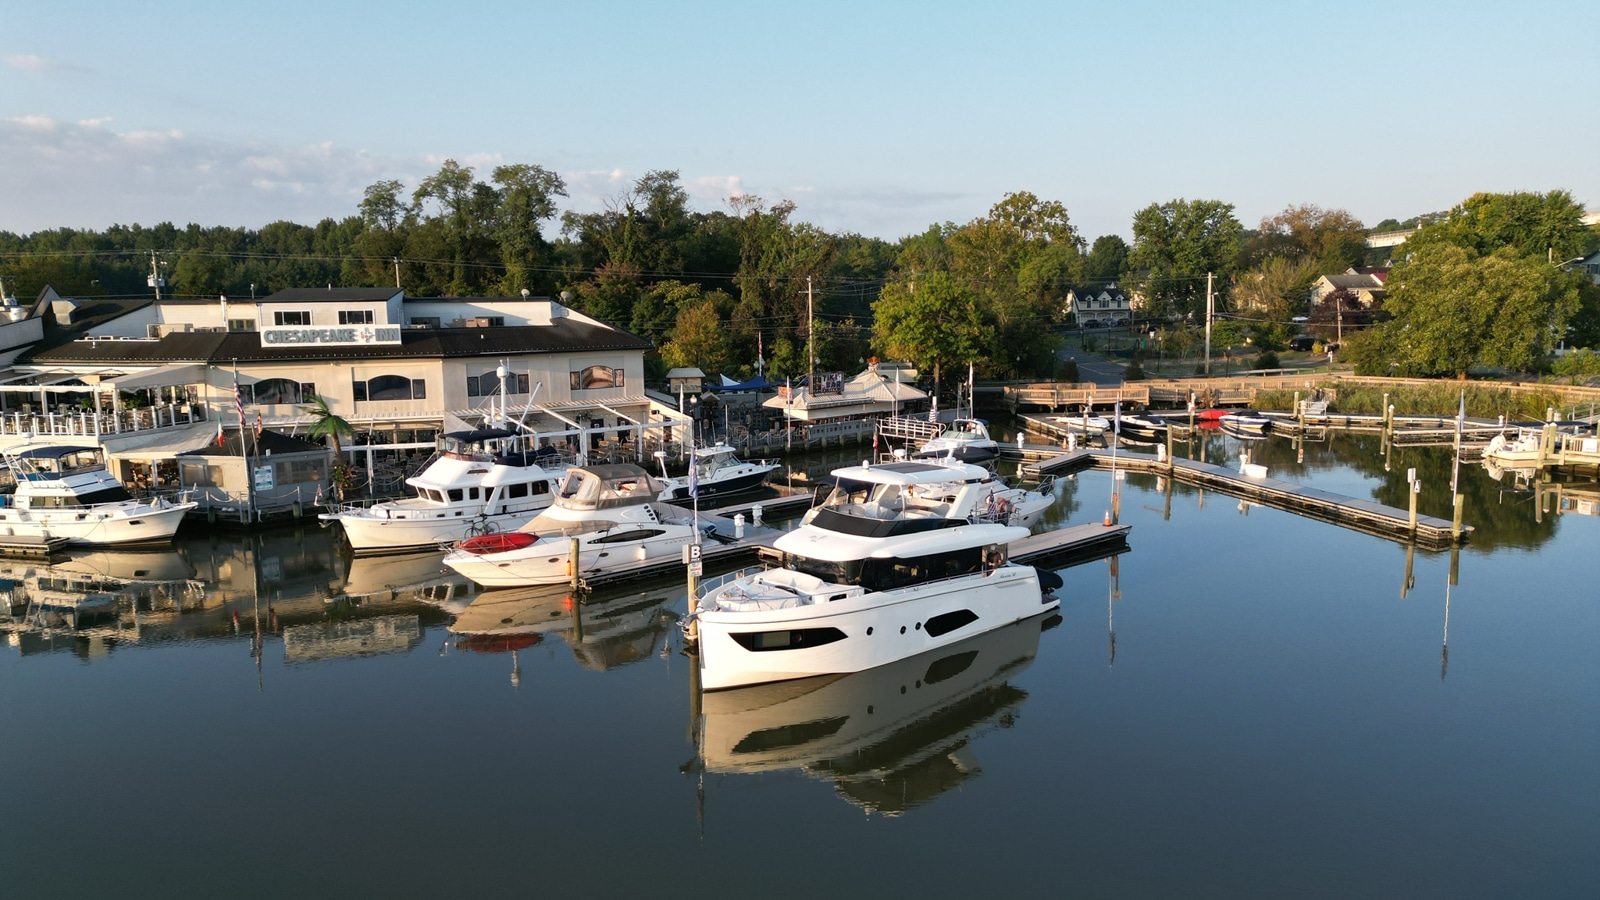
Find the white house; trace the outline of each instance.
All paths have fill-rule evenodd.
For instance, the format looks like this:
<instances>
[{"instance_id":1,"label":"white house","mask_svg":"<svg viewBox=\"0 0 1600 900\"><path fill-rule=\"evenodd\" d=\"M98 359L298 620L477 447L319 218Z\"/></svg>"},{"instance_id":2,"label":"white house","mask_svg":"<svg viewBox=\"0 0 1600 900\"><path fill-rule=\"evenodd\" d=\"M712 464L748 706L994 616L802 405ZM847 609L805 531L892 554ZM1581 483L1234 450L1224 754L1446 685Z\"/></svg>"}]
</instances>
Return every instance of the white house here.
<instances>
[{"instance_id":1,"label":"white house","mask_svg":"<svg viewBox=\"0 0 1600 900\"><path fill-rule=\"evenodd\" d=\"M1065 313L1074 317L1079 328L1109 327L1130 324L1134 307L1132 298L1114 282L1100 288L1074 289L1069 292Z\"/></svg>"}]
</instances>

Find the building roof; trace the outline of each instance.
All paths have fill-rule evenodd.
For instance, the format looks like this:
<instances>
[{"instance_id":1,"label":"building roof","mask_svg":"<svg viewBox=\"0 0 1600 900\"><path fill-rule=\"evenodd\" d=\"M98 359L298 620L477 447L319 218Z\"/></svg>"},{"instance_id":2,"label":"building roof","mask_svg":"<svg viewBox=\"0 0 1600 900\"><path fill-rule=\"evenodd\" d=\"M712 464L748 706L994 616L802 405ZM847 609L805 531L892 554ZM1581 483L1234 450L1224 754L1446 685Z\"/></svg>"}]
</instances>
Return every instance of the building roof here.
<instances>
[{"instance_id":1,"label":"building roof","mask_svg":"<svg viewBox=\"0 0 1600 900\"><path fill-rule=\"evenodd\" d=\"M292 288L284 289L253 302L268 303L350 302L385 302L402 293L401 288L339 287L340 288Z\"/></svg>"},{"instance_id":2,"label":"building roof","mask_svg":"<svg viewBox=\"0 0 1600 900\"><path fill-rule=\"evenodd\" d=\"M1380 290L1384 284L1373 274L1338 274L1321 276L1335 289L1362 290Z\"/></svg>"},{"instance_id":3,"label":"building roof","mask_svg":"<svg viewBox=\"0 0 1600 900\"><path fill-rule=\"evenodd\" d=\"M266 459L266 454L330 453L328 446L270 430L263 430L258 442L252 430L247 428L244 433L248 440L247 450L261 459ZM241 433L238 427L224 427L224 442L220 445L213 439L204 446L197 449L184 452L179 456L241 456Z\"/></svg>"},{"instance_id":4,"label":"building roof","mask_svg":"<svg viewBox=\"0 0 1600 900\"><path fill-rule=\"evenodd\" d=\"M652 346L649 341L618 329L562 317L549 325L464 328L408 328L401 330L401 343L340 346L301 344L263 346L258 332L177 332L155 340L128 339L72 340L25 354L20 361L36 364L64 364L75 363L160 365L178 362L274 362L367 360L405 358L464 358L532 353L643 350Z\"/></svg>"}]
</instances>

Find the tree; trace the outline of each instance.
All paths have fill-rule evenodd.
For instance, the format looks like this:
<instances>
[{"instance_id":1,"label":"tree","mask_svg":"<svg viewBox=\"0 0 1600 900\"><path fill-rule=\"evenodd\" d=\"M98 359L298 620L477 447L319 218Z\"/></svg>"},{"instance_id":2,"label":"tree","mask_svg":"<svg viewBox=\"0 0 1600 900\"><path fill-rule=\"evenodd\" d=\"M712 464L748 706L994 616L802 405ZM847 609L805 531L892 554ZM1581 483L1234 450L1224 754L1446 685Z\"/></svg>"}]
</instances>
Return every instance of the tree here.
<instances>
[{"instance_id":1,"label":"tree","mask_svg":"<svg viewBox=\"0 0 1600 900\"><path fill-rule=\"evenodd\" d=\"M1275 256L1266 259L1254 268L1240 275L1232 288L1232 308L1253 322L1259 342L1278 347L1287 339L1291 318L1304 310L1309 289L1315 279L1318 268L1316 262L1308 258L1292 259Z\"/></svg>"},{"instance_id":2,"label":"tree","mask_svg":"<svg viewBox=\"0 0 1600 900\"><path fill-rule=\"evenodd\" d=\"M1084 285L1097 287L1106 285L1119 279L1127 267L1127 261L1130 249L1125 241L1119 235L1111 234L1096 238L1084 262L1082 280Z\"/></svg>"},{"instance_id":3,"label":"tree","mask_svg":"<svg viewBox=\"0 0 1600 900\"><path fill-rule=\"evenodd\" d=\"M1233 215L1233 205L1214 200L1189 201L1181 199L1152 205L1136 213L1133 220L1135 242L1128 258L1130 281L1144 294L1151 310L1159 316L1204 316L1206 275L1212 273L1219 288L1228 284L1238 265L1242 227Z\"/></svg>"},{"instance_id":4,"label":"tree","mask_svg":"<svg viewBox=\"0 0 1600 900\"><path fill-rule=\"evenodd\" d=\"M492 181L500 188L496 193L494 236L499 248L501 264L506 268L501 287L509 293L525 289L546 292L554 282L547 269L551 249L541 233L541 222L553 218L556 212L555 198L567 196L566 186L560 176L537 165L516 164L497 166L492 173Z\"/></svg>"},{"instance_id":5,"label":"tree","mask_svg":"<svg viewBox=\"0 0 1600 900\"><path fill-rule=\"evenodd\" d=\"M1533 370L1566 331L1567 322L1579 309L1577 277L1550 265L1544 260L1520 255L1510 245L1480 259L1470 249L1434 241L1418 248L1391 272L1384 308L1393 318L1370 341L1371 355L1362 362L1369 369L1385 355L1396 374L1411 376L1455 375L1461 378L1476 363L1519 371Z\"/></svg>"},{"instance_id":6,"label":"tree","mask_svg":"<svg viewBox=\"0 0 1600 900\"><path fill-rule=\"evenodd\" d=\"M1311 261L1319 274L1336 273L1359 264L1364 259L1366 230L1359 219L1344 209L1325 210L1311 203L1287 207L1275 216L1263 218L1246 254L1252 261L1259 262L1274 256Z\"/></svg>"},{"instance_id":7,"label":"tree","mask_svg":"<svg viewBox=\"0 0 1600 900\"><path fill-rule=\"evenodd\" d=\"M1553 190L1546 193L1475 194L1444 216L1408 238L1403 250L1408 256L1434 244L1447 244L1468 249L1480 257L1487 257L1506 247L1521 255L1558 263L1593 251L1600 243L1600 235L1583 225L1584 208L1566 190Z\"/></svg>"},{"instance_id":8,"label":"tree","mask_svg":"<svg viewBox=\"0 0 1600 900\"><path fill-rule=\"evenodd\" d=\"M670 343L662 350L663 356L670 367L694 367L709 373L723 371L729 364L729 345L725 325L713 302L706 300L684 307L679 313Z\"/></svg>"},{"instance_id":9,"label":"tree","mask_svg":"<svg viewBox=\"0 0 1600 900\"><path fill-rule=\"evenodd\" d=\"M343 455L340 436L354 436L354 428L348 421L333 412L325 398L314 394L306 394L301 409L312 416L313 422L307 433L312 439L326 437L331 440L335 456L332 478L335 489L343 500L344 489L348 481L348 466Z\"/></svg>"},{"instance_id":10,"label":"tree","mask_svg":"<svg viewBox=\"0 0 1600 900\"><path fill-rule=\"evenodd\" d=\"M911 360L919 365L932 365L937 391L943 365L975 362L982 347L982 324L974 295L949 273L933 272L922 275L914 285L908 282L891 282L885 286L875 307L874 345L883 357Z\"/></svg>"}]
</instances>

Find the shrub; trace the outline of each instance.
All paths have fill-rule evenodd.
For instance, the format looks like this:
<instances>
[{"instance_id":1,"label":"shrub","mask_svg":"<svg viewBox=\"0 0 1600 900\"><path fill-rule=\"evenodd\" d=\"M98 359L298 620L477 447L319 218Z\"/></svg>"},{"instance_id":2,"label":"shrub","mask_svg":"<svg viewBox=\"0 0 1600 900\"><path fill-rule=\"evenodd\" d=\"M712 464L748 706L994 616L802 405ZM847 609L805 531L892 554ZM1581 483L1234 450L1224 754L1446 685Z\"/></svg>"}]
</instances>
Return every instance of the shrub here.
<instances>
[{"instance_id":1,"label":"shrub","mask_svg":"<svg viewBox=\"0 0 1600 900\"><path fill-rule=\"evenodd\" d=\"M1280 362L1276 353L1270 350L1260 353L1254 363L1254 368L1259 369L1275 369L1280 367Z\"/></svg>"}]
</instances>

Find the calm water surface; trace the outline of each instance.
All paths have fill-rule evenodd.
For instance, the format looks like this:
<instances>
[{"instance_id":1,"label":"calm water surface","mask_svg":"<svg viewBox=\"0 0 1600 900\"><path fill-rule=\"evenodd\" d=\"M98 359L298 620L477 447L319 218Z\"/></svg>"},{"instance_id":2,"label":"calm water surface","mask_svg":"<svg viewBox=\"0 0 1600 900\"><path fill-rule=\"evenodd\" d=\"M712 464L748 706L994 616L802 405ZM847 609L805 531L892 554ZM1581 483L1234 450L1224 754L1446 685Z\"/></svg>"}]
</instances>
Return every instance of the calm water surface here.
<instances>
[{"instance_id":1,"label":"calm water surface","mask_svg":"<svg viewBox=\"0 0 1600 900\"><path fill-rule=\"evenodd\" d=\"M5 561L13 596L77 592L99 575L110 599L72 615L14 604L9 648L0 648L0 888L7 897L150 896L284 897L556 892L608 896L955 896L1013 891L1105 897L1229 896L1590 897L1600 895L1600 598L1595 582L1600 517L1556 510L1596 496L1592 483L1537 490L1474 465L1462 469L1474 542L1458 555L1413 553L1393 542L1136 475L1123 488L1131 553L1066 569L1061 612L873 673L696 697L674 624L685 597L676 580L567 602L563 591L476 592L441 573L437 555L348 561L332 533L313 528L247 537L187 534L171 553L79 554L53 568ZM1277 439L1248 445L1275 475L1404 507L1406 469L1420 470L1424 512L1448 517L1449 451L1384 449L1376 437L1297 447ZM1110 504L1110 474L1090 471L1065 484L1057 521L1096 521ZM1214 436L1203 450L1213 462L1234 459L1242 444ZM457 627L515 633L467 639L448 630Z\"/></svg>"}]
</instances>

